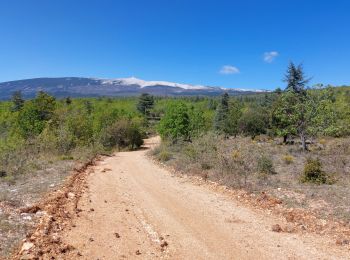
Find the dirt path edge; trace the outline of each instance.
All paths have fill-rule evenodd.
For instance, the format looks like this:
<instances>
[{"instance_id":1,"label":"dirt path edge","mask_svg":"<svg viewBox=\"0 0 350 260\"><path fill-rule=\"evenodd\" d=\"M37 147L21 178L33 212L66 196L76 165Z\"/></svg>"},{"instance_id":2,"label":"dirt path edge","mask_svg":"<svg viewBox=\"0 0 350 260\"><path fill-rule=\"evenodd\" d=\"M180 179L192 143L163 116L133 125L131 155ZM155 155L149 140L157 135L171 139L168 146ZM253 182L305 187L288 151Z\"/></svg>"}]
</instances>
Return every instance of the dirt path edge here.
<instances>
[{"instance_id":1,"label":"dirt path edge","mask_svg":"<svg viewBox=\"0 0 350 260\"><path fill-rule=\"evenodd\" d=\"M88 161L78 168L75 168L72 173L63 184L60 188L55 191L50 193L40 201L32 206L20 209L20 213L34 213L39 215L40 217L39 221L35 228L23 241L16 252L9 259L42 259L44 255L48 260L52 256L54 257L74 249L71 245L66 244L60 240L59 233L66 228L70 228L70 222L73 217L78 217L81 211L78 207L78 203L81 196L87 187L86 182L87 176L91 173L91 169L97 162L103 160L102 156L98 156Z\"/></svg>"}]
</instances>

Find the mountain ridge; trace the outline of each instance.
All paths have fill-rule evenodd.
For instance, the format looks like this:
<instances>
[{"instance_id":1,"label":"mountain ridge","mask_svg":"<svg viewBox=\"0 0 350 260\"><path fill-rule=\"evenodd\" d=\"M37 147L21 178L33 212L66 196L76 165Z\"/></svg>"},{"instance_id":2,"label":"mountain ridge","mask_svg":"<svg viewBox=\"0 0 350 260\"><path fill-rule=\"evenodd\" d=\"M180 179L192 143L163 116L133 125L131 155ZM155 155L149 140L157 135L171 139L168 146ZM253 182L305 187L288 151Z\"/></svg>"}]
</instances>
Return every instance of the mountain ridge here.
<instances>
[{"instance_id":1,"label":"mountain ridge","mask_svg":"<svg viewBox=\"0 0 350 260\"><path fill-rule=\"evenodd\" d=\"M205 95L213 96L227 92L232 95L238 95L255 93L270 92L266 90L250 90L234 88L226 88L178 83L165 81L146 81L135 77L125 78L106 79L100 78L72 77L43 77L39 78L25 79L20 80L10 81L0 83L0 99L4 100L9 99L14 91L21 91L25 98L31 98L35 96L38 91L44 91L59 98L68 96L75 97L90 97L113 96L134 96L146 92L154 95L163 96L182 96Z\"/></svg>"}]
</instances>

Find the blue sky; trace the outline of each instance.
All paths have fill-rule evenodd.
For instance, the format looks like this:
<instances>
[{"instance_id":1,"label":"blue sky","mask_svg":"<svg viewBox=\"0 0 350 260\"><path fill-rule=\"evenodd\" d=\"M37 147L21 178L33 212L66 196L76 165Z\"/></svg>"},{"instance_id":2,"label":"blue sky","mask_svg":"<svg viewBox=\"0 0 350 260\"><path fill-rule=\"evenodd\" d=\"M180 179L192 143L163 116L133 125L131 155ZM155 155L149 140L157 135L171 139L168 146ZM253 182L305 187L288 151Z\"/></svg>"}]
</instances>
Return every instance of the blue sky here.
<instances>
[{"instance_id":1,"label":"blue sky","mask_svg":"<svg viewBox=\"0 0 350 260\"><path fill-rule=\"evenodd\" d=\"M226 87L275 89L277 87L284 87L282 80L287 64L291 60L297 63L303 62L307 74L312 78L312 84L320 83L340 85L350 83L350 1L344 0L296 0L292 1L282 0L209 1L185 0L109 1L49 0L0 0L0 81L39 77L77 76L112 78L133 76L147 80L161 80Z\"/></svg>"}]
</instances>

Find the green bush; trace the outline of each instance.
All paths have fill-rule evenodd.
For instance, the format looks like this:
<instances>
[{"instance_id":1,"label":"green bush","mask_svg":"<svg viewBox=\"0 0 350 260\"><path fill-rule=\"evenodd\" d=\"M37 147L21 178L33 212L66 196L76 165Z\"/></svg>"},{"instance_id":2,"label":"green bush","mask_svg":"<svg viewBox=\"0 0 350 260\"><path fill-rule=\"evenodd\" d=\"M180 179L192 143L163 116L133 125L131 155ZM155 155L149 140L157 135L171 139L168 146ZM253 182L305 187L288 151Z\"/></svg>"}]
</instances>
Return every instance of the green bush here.
<instances>
[{"instance_id":1,"label":"green bush","mask_svg":"<svg viewBox=\"0 0 350 260\"><path fill-rule=\"evenodd\" d=\"M161 120L158 126L158 131L163 139L169 139L175 142L180 139L186 140L189 138L190 128L190 120L187 107L185 103L181 102L174 103L170 103L168 107L164 116Z\"/></svg>"},{"instance_id":2,"label":"green bush","mask_svg":"<svg viewBox=\"0 0 350 260\"><path fill-rule=\"evenodd\" d=\"M257 107L249 107L248 109L244 111L241 117L238 122L239 128L244 135L251 136L253 140L257 135L266 133L266 131L268 124L268 118L267 113L264 109Z\"/></svg>"},{"instance_id":3,"label":"green bush","mask_svg":"<svg viewBox=\"0 0 350 260\"><path fill-rule=\"evenodd\" d=\"M301 176L300 181L303 183L325 184L331 184L331 181L327 175L322 169L322 165L319 159L313 159L309 158L305 164L303 173Z\"/></svg>"},{"instance_id":4,"label":"green bush","mask_svg":"<svg viewBox=\"0 0 350 260\"><path fill-rule=\"evenodd\" d=\"M109 149L116 147L123 148L127 147L133 149L139 148L143 143L142 134L139 127L134 124L129 120L122 119L124 120L117 121L106 129L106 130L102 132L101 138L101 142L103 146Z\"/></svg>"},{"instance_id":5,"label":"green bush","mask_svg":"<svg viewBox=\"0 0 350 260\"><path fill-rule=\"evenodd\" d=\"M275 172L273 163L271 159L265 155L262 155L258 160L257 165L257 169L259 173L264 174L274 174L277 172Z\"/></svg>"}]
</instances>

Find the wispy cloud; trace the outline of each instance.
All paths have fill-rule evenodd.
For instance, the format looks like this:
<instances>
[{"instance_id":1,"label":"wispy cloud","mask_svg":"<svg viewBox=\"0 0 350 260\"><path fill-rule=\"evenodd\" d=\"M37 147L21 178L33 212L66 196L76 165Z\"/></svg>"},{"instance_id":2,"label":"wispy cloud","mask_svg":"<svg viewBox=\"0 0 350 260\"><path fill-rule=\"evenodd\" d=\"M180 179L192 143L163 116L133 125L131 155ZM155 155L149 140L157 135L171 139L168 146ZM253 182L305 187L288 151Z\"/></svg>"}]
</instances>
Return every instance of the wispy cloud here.
<instances>
[{"instance_id":1,"label":"wispy cloud","mask_svg":"<svg viewBox=\"0 0 350 260\"><path fill-rule=\"evenodd\" d=\"M222 66L222 67L219 72L221 74L227 75L230 74L236 74L240 73L239 69L237 67L230 65L226 65Z\"/></svg>"},{"instance_id":2,"label":"wispy cloud","mask_svg":"<svg viewBox=\"0 0 350 260\"><path fill-rule=\"evenodd\" d=\"M264 61L268 63L272 63L277 56L279 56L279 53L276 51L271 51L269 52L265 52L264 55Z\"/></svg>"}]
</instances>

